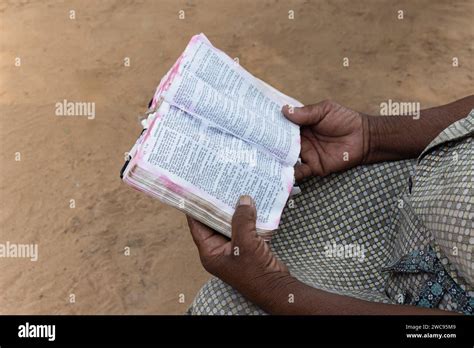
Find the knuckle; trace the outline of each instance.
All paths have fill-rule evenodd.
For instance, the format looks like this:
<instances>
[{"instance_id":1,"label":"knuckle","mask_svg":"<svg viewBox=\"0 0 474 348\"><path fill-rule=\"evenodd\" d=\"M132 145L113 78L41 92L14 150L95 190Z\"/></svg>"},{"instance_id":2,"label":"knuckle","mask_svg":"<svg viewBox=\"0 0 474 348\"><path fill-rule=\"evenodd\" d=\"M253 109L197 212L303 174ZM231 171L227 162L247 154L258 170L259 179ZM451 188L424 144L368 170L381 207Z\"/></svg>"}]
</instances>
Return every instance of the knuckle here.
<instances>
[{"instance_id":1,"label":"knuckle","mask_svg":"<svg viewBox=\"0 0 474 348\"><path fill-rule=\"evenodd\" d=\"M330 109L334 107L336 103L333 100L329 99L325 99L327 100L323 100L323 102L321 104L322 107L325 111Z\"/></svg>"},{"instance_id":2,"label":"knuckle","mask_svg":"<svg viewBox=\"0 0 474 348\"><path fill-rule=\"evenodd\" d=\"M214 258L209 257L209 255L206 255L204 254L200 256L201 263L205 270L212 274L215 272L215 263L213 259Z\"/></svg>"},{"instance_id":3,"label":"knuckle","mask_svg":"<svg viewBox=\"0 0 474 348\"><path fill-rule=\"evenodd\" d=\"M316 104L310 104L308 105L303 106L305 107L300 108L300 111L307 114L312 114L315 108Z\"/></svg>"},{"instance_id":4,"label":"knuckle","mask_svg":"<svg viewBox=\"0 0 474 348\"><path fill-rule=\"evenodd\" d=\"M323 114L326 114L330 112L330 111L334 111L341 107L340 106L340 105L334 101L328 99L323 102L322 107Z\"/></svg>"},{"instance_id":5,"label":"knuckle","mask_svg":"<svg viewBox=\"0 0 474 348\"><path fill-rule=\"evenodd\" d=\"M256 216L255 210L253 207L249 206L239 206L235 211L232 221L234 223L240 224L245 223L252 222L255 220Z\"/></svg>"},{"instance_id":6,"label":"knuckle","mask_svg":"<svg viewBox=\"0 0 474 348\"><path fill-rule=\"evenodd\" d=\"M331 99L326 99L322 101L321 104L323 106L332 106L333 102Z\"/></svg>"}]
</instances>

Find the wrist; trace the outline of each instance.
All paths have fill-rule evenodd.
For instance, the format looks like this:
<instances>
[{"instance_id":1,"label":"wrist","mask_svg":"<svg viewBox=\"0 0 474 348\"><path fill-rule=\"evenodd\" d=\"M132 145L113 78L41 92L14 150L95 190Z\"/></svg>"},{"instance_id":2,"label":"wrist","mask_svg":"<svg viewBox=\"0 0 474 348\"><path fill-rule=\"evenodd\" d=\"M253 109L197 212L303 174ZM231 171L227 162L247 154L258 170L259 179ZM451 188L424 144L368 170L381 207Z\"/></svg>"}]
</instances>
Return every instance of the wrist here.
<instances>
[{"instance_id":1,"label":"wrist","mask_svg":"<svg viewBox=\"0 0 474 348\"><path fill-rule=\"evenodd\" d=\"M363 153L362 157L361 164L367 164L374 163L375 161L378 144L378 134L376 122L376 117L361 113L362 123L363 145Z\"/></svg>"},{"instance_id":2,"label":"wrist","mask_svg":"<svg viewBox=\"0 0 474 348\"><path fill-rule=\"evenodd\" d=\"M364 132L365 142L367 147L364 154L363 164L370 164L385 161L400 160L404 158L410 158L416 155L416 151L412 151L411 147L406 145L410 142L406 137L406 130L414 126L406 116L375 116L365 115L365 125Z\"/></svg>"},{"instance_id":3,"label":"wrist","mask_svg":"<svg viewBox=\"0 0 474 348\"><path fill-rule=\"evenodd\" d=\"M295 306L296 297L299 297L300 291L304 284L288 273L273 275L264 281L261 285L258 293L260 298L254 300L255 303L269 314L275 314L279 315L286 314L291 314L296 312Z\"/></svg>"}]
</instances>

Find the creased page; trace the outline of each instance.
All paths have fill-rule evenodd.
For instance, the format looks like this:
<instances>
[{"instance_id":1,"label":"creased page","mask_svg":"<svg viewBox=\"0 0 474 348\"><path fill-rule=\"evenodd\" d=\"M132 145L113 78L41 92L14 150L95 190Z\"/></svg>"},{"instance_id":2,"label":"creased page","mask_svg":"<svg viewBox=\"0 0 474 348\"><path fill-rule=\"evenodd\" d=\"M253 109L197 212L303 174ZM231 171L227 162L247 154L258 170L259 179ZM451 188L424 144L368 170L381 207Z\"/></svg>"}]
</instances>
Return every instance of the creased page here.
<instances>
[{"instance_id":1,"label":"creased page","mask_svg":"<svg viewBox=\"0 0 474 348\"><path fill-rule=\"evenodd\" d=\"M153 124L141 146L136 164L150 172L170 189L183 196L188 192L198 196L226 213L229 219L233 215L235 205L240 195L250 194L255 200L258 214L257 221L257 228L268 230L272 230L278 227L280 217L293 183L293 168L284 166L273 157L240 139L213 126L183 111L164 102L157 111Z\"/></svg>"},{"instance_id":2,"label":"creased page","mask_svg":"<svg viewBox=\"0 0 474 348\"><path fill-rule=\"evenodd\" d=\"M295 165L300 149L299 127L286 119L281 112L282 105L295 101L283 95L251 75L229 57L215 48L206 41L197 36L188 46L184 53L172 82L163 94L164 99L169 103L207 121L220 128L265 150L287 165Z\"/></svg>"}]
</instances>

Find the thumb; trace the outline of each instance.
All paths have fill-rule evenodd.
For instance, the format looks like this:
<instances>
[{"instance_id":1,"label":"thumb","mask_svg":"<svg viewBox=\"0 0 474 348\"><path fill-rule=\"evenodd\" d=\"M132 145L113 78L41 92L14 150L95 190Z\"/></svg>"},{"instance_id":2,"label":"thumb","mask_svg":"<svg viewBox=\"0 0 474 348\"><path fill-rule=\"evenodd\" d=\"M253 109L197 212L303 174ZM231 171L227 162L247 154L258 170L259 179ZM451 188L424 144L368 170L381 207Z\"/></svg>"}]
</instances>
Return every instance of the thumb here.
<instances>
[{"instance_id":1,"label":"thumb","mask_svg":"<svg viewBox=\"0 0 474 348\"><path fill-rule=\"evenodd\" d=\"M246 246L244 245L249 245L249 241L250 242L257 237L256 228L256 222L257 214L255 204L252 198L248 194L240 197L235 210L232 220L232 244L241 248Z\"/></svg>"},{"instance_id":2,"label":"thumb","mask_svg":"<svg viewBox=\"0 0 474 348\"><path fill-rule=\"evenodd\" d=\"M327 113L326 109L322 103L308 105L301 107L294 107L287 105L283 106L282 112L287 119L298 125L310 125L318 123L325 115Z\"/></svg>"}]
</instances>

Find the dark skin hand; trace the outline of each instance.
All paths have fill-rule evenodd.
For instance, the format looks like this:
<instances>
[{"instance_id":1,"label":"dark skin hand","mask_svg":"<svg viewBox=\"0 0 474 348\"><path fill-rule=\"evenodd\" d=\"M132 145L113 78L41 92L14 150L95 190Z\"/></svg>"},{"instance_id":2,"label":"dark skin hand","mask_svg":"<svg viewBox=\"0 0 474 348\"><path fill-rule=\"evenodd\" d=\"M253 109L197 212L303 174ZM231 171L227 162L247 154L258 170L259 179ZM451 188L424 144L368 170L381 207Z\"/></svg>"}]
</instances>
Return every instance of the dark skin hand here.
<instances>
[{"instance_id":1,"label":"dark skin hand","mask_svg":"<svg viewBox=\"0 0 474 348\"><path fill-rule=\"evenodd\" d=\"M297 181L310 176L325 176L332 173L347 170L363 162L368 153L368 123L367 116L344 107L332 101L324 101L317 104L310 105L299 108L283 107L282 112L289 120L301 126L301 151L300 156L303 163L295 168L295 177Z\"/></svg>"},{"instance_id":2,"label":"dark skin hand","mask_svg":"<svg viewBox=\"0 0 474 348\"><path fill-rule=\"evenodd\" d=\"M290 276L288 268L271 253L269 246L256 232L256 211L252 198L248 196L242 196L236 208L232 221L232 239L230 240L196 220L188 216L188 223L194 241L197 246L202 264L207 271L239 290L247 293L250 299L257 300L254 294L259 293L262 285L277 287Z\"/></svg>"},{"instance_id":3,"label":"dark skin hand","mask_svg":"<svg viewBox=\"0 0 474 348\"><path fill-rule=\"evenodd\" d=\"M251 301L267 312L273 314L319 314L323 315L342 314L355 314L446 315L455 313L440 310L404 305L385 304L366 301L322 291L306 285L292 276L285 264L276 258L265 241L256 234L256 212L252 197L242 196L237 205L232 222L232 239L230 240L190 217L188 222L194 241L197 245L201 261L206 270L230 285ZM348 169L359 164L413 157L419 154L439 132L455 121L467 115L474 106L474 97L470 96L442 107L423 110L418 121L405 116L371 117L345 108L333 102L325 102L292 110L286 107L282 110L286 117L301 126L302 142L301 158L303 164L295 169L298 180L314 175L324 175Z\"/></svg>"},{"instance_id":4,"label":"dark skin hand","mask_svg":"<svg viewBox=\"0 0 474 348\"><path fill-rule=\"evenodd\" d=\"M405 116L370 116L347 108L329 100L299 108L283 107L282 112L289 120L301 126L301 154L302 164L295 168L295 176L297 181L312 176L325 176L329 174L346 170L361 164L367 164L392 160L398 160L417 157L428 144L444 129L451 124L467 115L474 106L474 96L469 96L444 106L421 110L419 119Z\"/></svg>"}]
</instances>

